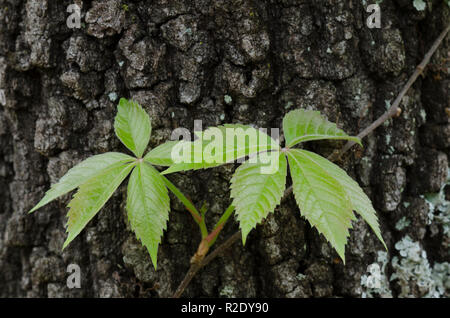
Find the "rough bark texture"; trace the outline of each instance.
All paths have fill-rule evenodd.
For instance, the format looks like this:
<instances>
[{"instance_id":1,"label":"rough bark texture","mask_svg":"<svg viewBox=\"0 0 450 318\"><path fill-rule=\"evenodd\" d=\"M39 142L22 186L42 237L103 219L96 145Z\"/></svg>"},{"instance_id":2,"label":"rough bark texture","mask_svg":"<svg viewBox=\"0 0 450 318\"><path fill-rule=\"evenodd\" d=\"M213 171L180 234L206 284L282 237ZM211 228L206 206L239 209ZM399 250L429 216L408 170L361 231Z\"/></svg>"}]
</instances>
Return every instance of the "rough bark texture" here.
<instances>
[{"instance_id":1,"label":"rough bark texture","mask_svg":"<svg viewBox=\"0 0 450 318\"><path fill-rule=\"evenodd\" d=\"M169 226L160 249L158 271L153 270L149 256L130 230L124 209L125 185L120 189L81 235L62 253L69 194L32 215L26 213L70 167L90 155L113 150L126 151L114 135L113 122L119 97L130 97L141 103L153 118L152 147L169 138L172 129L179 127L193 128L193 119L202 119L204 127L224 123L249 123L261 127L279 127L284 114L294 108L318 109L348 132L355 134L386 110L433 41L449 22L449 9L444 1L433 0L431 9L419 13L409 0L382 1L382 29L368 29L366 7L372 1L312 0L238 0L220 1L206 0L102 1L0 0L0 296L37 297L168 297L174 291L189 266L189 261L200 239L197 227L177 200L173 198ZM449 40L447 36L424 74L403 99L401 116L388 122L364 140L365 148L351 151L340 163L364 188L372 198L382 224L383 235L389 247L387 254L363 220L355 222L346 252L348 263L344 266L327 242L302 219L292 197L251 233L245 247L239 242L200 272L186 291L185 296L270 297L379 296L449 296L449 213L450 187L445 188L450 150L449 103ZM170 176L171 180L187 193L197 205L208 203L208 225L212 226L229 203L228 183L235 167L227 166L210 170ZM68 29L66 7L73 2L83 7L81 29ZM66 288L67 266L73 262L82 268L82 289ZM375 263L381 268L381 285L374 289L366 282L368 265ZM342 143L320 142L306 145L325 156ZM229 222L219 242L237 230L237 223ZM440 192L440 198L423 195Z\"/></svg>"}]
</instances>

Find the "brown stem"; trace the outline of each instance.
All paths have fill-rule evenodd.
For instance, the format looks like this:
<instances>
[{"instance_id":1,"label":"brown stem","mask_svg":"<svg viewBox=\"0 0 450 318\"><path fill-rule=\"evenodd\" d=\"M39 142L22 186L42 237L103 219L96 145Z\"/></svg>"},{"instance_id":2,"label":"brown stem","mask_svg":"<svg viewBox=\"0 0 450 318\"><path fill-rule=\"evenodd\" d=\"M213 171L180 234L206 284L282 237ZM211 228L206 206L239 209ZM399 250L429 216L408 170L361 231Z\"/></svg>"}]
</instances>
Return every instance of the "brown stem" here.
<instances>
[{"instance_id":1,"label":"brown stem","mask_svg":"<svg viewBox=\"0 0 450 318\"><path fill-rule=\"evenodd\" d=\"M201 264L197 263L195 264L191 264L191 265L183 280L178 287L172 298L180 298L184 291L187 287L192 279L201 268Z\"/></svg>"},{"instance_id":2,"label":"brown stem","mask_svg":"<svg viewBox=\"0 0 450 318\"><path fill-rule=\"evenodd\" d=\"M238 231L229 238L223 243L217 247L214 251L201 260L197 260L193 263L191 259L191 265L182 282L181 282L173 296L173 298L179 298L182 294L198 271L209 263L218 256L225 250L235 243L241 236L241 231Z\"/></svg>"},{"instance_id":3,"label":"brown stem","mask_svg":"<svg viewBox=\"0 0 450 318\"><path fill-rule=\"evenodd\" d=\"M241 236L241 231L238 231L235 233L223 243L216 248L215 250L208 255L204 259L201 264L201 267L204 267L228 248L232 246Z\"/></svg>"},{"instance_id":4,"label":"brown stem","mask_svg":"<svg viewBox=\"0 0 450 318\"><path fill-rule=\"evenodd\" d=\"M449 31L450 29L450 23L435 41L425 56L421 63L417 66L415 71L403 88L390 108L380 117L360 133L357 135L361 140L386 121L394 116L398 115L400 109L399 106L404 96L428 64L431 58ZM190 268L179 286L173 296L173 298L179 298L187 287L190 282L199 270L205 266L224 251L236 242L241 236L241 232L239 231L234 234L207 256L192 263ZM340 151L331 155L328 159L332 161L337 160L355 144L355 142L349 141ZM293 190L292 186L285 190L282 200L283 202ZM200 249L202 243L200 243L199 248Z\"/></svg>"},{"instance_id":5,"label":"brown stem","mask_svg":"<svg viewBox=\"0 0 450 318\"><path fill-rule=\"evenodd\" d=\"M211 243L219 234L222 229L223 229L224 225L225 224L220 224L212 231L211 232L205 239L208 243L209 244L211 245Z\"/></svg>"}]
</instances>

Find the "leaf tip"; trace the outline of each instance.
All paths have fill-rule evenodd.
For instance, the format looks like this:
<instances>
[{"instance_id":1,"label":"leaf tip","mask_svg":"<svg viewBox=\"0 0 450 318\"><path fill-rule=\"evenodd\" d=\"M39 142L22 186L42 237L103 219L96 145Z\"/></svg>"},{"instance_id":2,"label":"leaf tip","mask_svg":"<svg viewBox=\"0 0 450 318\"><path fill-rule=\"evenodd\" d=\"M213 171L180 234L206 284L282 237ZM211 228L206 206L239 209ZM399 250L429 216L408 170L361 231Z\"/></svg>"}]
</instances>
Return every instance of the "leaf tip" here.
<instances>
[{"instance_id":1,"label":"leaf tip","mask_svg":"<svg viewBox=\"0 0 450 318\"><path fill-rule=\"evenodd\" d=\"M151 249L151 251L148 247L148 252L149 252L152 263L155 270L156 272L157 268L157 261L158 255L157 257L158 252L158 248L156 246L156 249Z\"/></svg>"},{"instance_id":2,"label":"leaf tip","mask_svg":"<svg viewBox=\"0 0 450 318\"><path fill-rule=\"evenodd\" d=\"M364 148L363 143L362 145L362 140L358 137L353 137L354 141L361 147Z\"/></svg>"},{"instance_id":3,"label":"leaf tip","mask_svg":"<svg viewBox=\"0 0 450 318\"><path fill-rule=\"evenodd\" d=\"M46 198L45 196L42 200L31 209L28 212L28 214L30 214L36 211L50 202L51 201L46 200Z\"/></svg>"},{"instance_id":4,"label":"leaf tip","mask_svg":"<svg viewBox=\"0 0 450 318\"><path fill-rule=\"evenodd\" d=\"M248 235L251 230L252 229L247 229L241 228L242 236L242 242L243 246L245 246Z\"/></svg>"},{"instance_id":5,"label":"leaf tip","mask_svg":"<svg viewBox=\"0 0 450 318\"><path fill-rule=\"evenodd\" d=\"M336 251L341 259L344 265L346 264L345 253L345 245L342 247L335 247Z\"/></svg>"},{"instance_id":6,"label":"leaf tip","mask_svg":"<svg viewBox=\"0 0 450 318\"><path fill-rule=\"evenodd\" d=\"M68 237L66 240L63 244L62 250L63 252L65 248L69 245L72 240L70 236L70 233Z\"/></svg>"},{"instance_id":7,"label":"leaf tip","mask_svg":"<svg viewBox=\"0 0 450 318\"><path fill-rule=\"evenodd\" d=\"M161 173L161 175L166 175L171 173L171 167L168 168L163 171L159 173Z\"/></svg>"},{"instance_id":8,"label":"leaf tip","mask_svg":"<svg viewBox=\"0 0 450 318\"><path fill-rule=\"evenodd\" d=\"M118 103L119 106L123 105L129 101L125 98L123 97L121 97L119 101L119 105Z\"/></svg>"},{"instance_id":9,"label":"leaf tip","mask_svg":"<svg viewBox=\"0 0 450 318\"><path fill-rule=\"evenodd\" d=\"M152 262L155 272L157 271L157 260L153 260L152 258Z\"/></svg>"},{"instance_id":10,"label":"leaf tip","mask_svg":"<svg viewBox=\"0 0 450 318\"><path fill-rule=\"evenodd\" d=\"M379 238L382 244L386 251L388 251L388 250L387 246L385 242L381 236L381 234Z\"/></svg>"},{"instance_id":11,"label":"leaf tip","mask_svg":"<svg viewBox=\"0 0 450 318\"><path fill-rule=\"evenodd\" d=\"M37 204L36 206L32 208L32 209L28 211L28 214L32 214L34 212L38 209L39 209L39 207Z\"/></svg>"}]
</instances>

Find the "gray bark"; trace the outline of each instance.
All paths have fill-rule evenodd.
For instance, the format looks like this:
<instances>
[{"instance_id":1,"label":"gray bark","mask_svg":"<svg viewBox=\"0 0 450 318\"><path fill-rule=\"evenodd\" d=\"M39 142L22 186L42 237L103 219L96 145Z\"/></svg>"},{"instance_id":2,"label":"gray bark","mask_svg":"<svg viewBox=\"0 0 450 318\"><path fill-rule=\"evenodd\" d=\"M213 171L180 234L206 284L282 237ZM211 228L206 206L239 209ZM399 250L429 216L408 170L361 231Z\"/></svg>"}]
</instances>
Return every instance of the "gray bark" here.
<instances>
[{"instance_id":1,"label":"gray bark","mask_svg":"<svg viewBox=\"0 0 450 318\"><path fill-rule=\"evenodd\" d=\"M202 119L204 127L228 123L242 123L265 127L279 127L284 114L295 108L317 109L349 133L356 134L384 112L435 39L449 22L450 12L444 1L433 0L431 10L418 12L409 0L382 1L382 29L369 29L366 25L366 1L311 0L221 1L202 0L106 1L73 1L82 7L82 28L70 30L66 25L68 0L0 0L0 88L5 95L0 111L0 297L169 297L184 276L200 238L197 227L181 204L173 196L169 225L160 248L158 270L153 269L149 256L130 230L124 209L125 183L75 241L62 253L69 194L31 215L26 214L40 199L46 190L77 162L91 155L108 151L127 151L114 135L113 124L118 97L134 98L149 112L153 125L152 147L168 139L173 128L180 127L193 128L193 119ZM386 254L375 236L362 220L355 221L346 252L347 262L344 266L330 246L300 215L292 197L251 233L245 247L239 242L201 271L185 292L185 296L269 297L394 296L449 296L449 212L444 199L450 200L450 187L445 188L450 150L449 101L449 41L447 36L423 75L403 100L401 116L389 121L364 140L365 148L352 151L339 162L373 199L389 250ZM171 180L189 195L198 206L206 201L208 225L213 225L230 202L228 188L234 165L209 170L170 176ZM378 263L382 272L379 289L368 288L364 280L369 264ZM68 264L79 264L82 275L81 289L69 289L66 285ZM317 142L306 147L326 156L341 144L337 142ZM423 194L440 192L445 198L433 206ZM219 243L238 229L233 220L226 226Z\"/></svg>"}]
</instances>

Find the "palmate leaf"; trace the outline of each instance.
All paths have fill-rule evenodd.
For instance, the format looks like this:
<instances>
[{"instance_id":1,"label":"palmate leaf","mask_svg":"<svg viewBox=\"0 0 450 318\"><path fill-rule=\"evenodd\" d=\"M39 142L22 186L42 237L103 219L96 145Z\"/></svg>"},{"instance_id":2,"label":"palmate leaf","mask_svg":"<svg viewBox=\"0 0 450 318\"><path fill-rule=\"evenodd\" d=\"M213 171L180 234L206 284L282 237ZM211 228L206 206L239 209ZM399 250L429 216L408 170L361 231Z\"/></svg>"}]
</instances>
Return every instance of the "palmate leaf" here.
<instances>
[{"instance_id":1,"label":"palmate leaf","mask_svg":"<svg viewBox=\"0 0 450 318\"><path fill-rule=\"evenodd\" d=\"M299 110L294 110L285 115L283 122L283 129L287 147L292 147L299 143L313 140L334 139L344 139L353 141L361 145L361 140L357 137L348 136L343 130L337 128L336 124L332 123L327 120L317 111L298 109Z\"/></svg>"},{"instance_id":2,"label":"palmate leaf","mask_svg":"<svg viewBox=\"0 0 450 318\"><path fill-rule=\"evenodd\" d=\"M83 161L72 168L59 180L59 182L51 186L50 190L47 191L44 197L30 212L31 213L52 201L58 197L63 195L73 190L89 179L115 164L122 163L131 162L135 160L133 157L125 154L114 152L110 152L93 156Z\"/></svg>"},{"instance_id":3,"label":"palmate leaf","mask_svg":"<svg viewBox=\"0 0 450 318\"><path fill-rule=\"evenodd\" d=\"M151 122L147 113L138 103L121 98L118 107L118 112L115 118L114 128L117 136L127 148L131 150L138 158L142 157L150 139L151 131Z\"/></svg>"},{"instance_id":4,"label":"palmate leaf","mask_svg":"<svg viewBox=\"0 0 450 318\"><path fill-rule=\"evenodd\" d=\"M280 202L286 186L287 164L284 153L280 153L278 158L279 162L277 171L272 174L267 174L261 173L261 168L268 165L260 162L256 163L245 162L237 169L231 180L231 195L235 209L242 233L243 243L245 243L248 233L270 213L274 211L275 208Z\"/></svg>"},{"instance_id":5,"label":"palmate leaf","mask_svg":"<svg viewBox=\"0 0 450 318\"><path fill-rule=\"evenodd\" d=\"M177 172L184 171L206 169L219 166L225 164L221 162L218 163L216 162L207 163L203 158L203 149L210 143L205 141L197 140L193 142L179 141L174 146L175 148L175 152L179 153L180 157L187 156L180 162L174 161L174 158L172 158L173 163L170 166L170 167L162 172L163 175Z\"/></svg>"},{"instance_id":6,"label":"palmate leaf","mask_svg":"<svg viewBox=\"0 0 450 318\"><path fill-rule=\"evenodd\" d=\"M195 132L200 139L190 143L185 143L186 147L191 147L191 158L190 162L174 163L171 167L162 173L165 174L182 171L204 169L214 167L233 162L239 159L265 151L279 149L279 144L264 132L249 126L237 124L228 124L218 127L211 127L202 132Z\"/></svg>"},{"instance_id":7,"label":"palmate leaf","mask_svg":"<svg viewBox=\"0 0 450 318\"><path fill-rule=\"evenodd\" d=\"M209 128L203 132L196 132L197 135L207 142L211 142L210 147L204 147L206 148L203 153L204 161L211 162L217 159L226 162L230 162L249 155L255 154L259 152L275 149L279 149L279 145L277 141L272 139L266 132L247 125L235 124L226 124L221 126ZM222 146L215 149L212 143L217 140L221 140Z\"/></svg>"},{"instance_id":8,"label":"palmate leaf","mask_svg":"<svg viewBox=\"0 0 450 318\"><path fill-rule=\"evenodd\" d=\"M209 142L204 142L202 147L200 139L194 142L178 141L169 141L151 150L144 158L145 161L153 165L166 166L171 167L162 172L165 174L182 171L204 169L221 165L223 163L206 163L203 159L203 147L208 145ZM184 152L185 151L189 152L189 159L178 163L174 161L172 151L178 152L180 157L182 157ZM200 158L199 162L195 162L196 157Z\"/></svg>"},{"instance_id":9,"label":"palmate leaf","mask_svg":"<svg viewBox=\"0 0 450 318\"><path fill-rule=\"evenodd\" d=\"M163 179L157 170L144 162L140 162L136 167L131 175L128 186L127 203L126 207L130 224L137 237L148 250L156 270L157 262L157 254L158 248L163 232L166 228L169 215L170 204L169 199L168 192Z\"/></svg>"},{"instance_id":10,"label":"palmate leaf","mask_svg":"<svg viewBox=\"0 0 450 318\"><path fill-rule=\"evenodd\" d=\"M67 226L68 236L63 246L63 249L76 237L103 206L112 195L133 168L135 166L135 162L126 164L118 163L111 166L81 185L68 206L70 209L68 213L68 221Z\"/></svg>"},{"instance_id":11,"label":"palmate leaf","mask_svg":"<svg viewBox=\"0 0 450 318\"><path fill-rule=\"evenodd\" d=\"M352 206L353 210L357 212L367 222L386 249L386 245L382 237L376 213L370 200L358 184L341 168L320 155L304 150L300 150L304 155L326 170L329 176L330 176L340 184L342 188L347 194Z\"/></svg>"},{"instance_id":12,"label":"palmate leaf","mask_svg":"<svg viewBox=\"0 0 450 318\"><path fill-rule=\"evenodd\" d=\"M144 160L149 163L154 165L163 166L170 166L174 164L174 162L172 158L172 151L173 147L179 143L181 142L179 141L169 141L164 143L153 149L145 155Z\"/></svg>"},{"instance_id":13,"label":"palmate leaf","mask_svg":"<svg viewBox=\"0 0 450 318\"><path fill-rule=\"evenodd\" d=\"M345 247L349 233L349 228L352 228L351 221L355 219L351 203L348 195L339 182L334 179L325 168L311 158L302 150L291 149L287 152L293 184L293 192L297 203L303 216L321 233L322 233L335 249L345 264Z\"/></svg>"}]
</instances>

